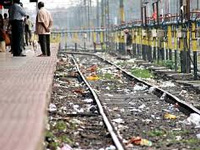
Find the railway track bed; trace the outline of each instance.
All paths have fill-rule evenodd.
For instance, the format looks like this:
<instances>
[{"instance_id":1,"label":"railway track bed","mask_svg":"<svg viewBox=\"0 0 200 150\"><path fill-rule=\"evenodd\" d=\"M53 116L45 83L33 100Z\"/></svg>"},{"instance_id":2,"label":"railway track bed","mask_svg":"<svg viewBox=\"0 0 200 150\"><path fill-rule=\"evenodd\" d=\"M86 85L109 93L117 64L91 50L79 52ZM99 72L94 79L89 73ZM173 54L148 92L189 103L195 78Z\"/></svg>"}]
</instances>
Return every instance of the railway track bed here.
<instances>
[{"instance_id":1,"label":"railway track bed","mask_svg":"<svg viewBox=\"0 0 200 150\"><path fill-rule=\"evenodd\" d=\"M141 82L125 74L114 66L103 61L96 56L88 55L78 55L73 55L83 75L97 95L103 108L113 127L123 145L124 149L178 149L198 149L200 146L200 141L197 137L200 130L197 125L191 124L189 126L188 119L190 114L199 115L180 106L178 102L167 103L164 93L158 96L154 94L154 89ZM73 86L61 91L59 87L54 86L59 84L54 83L53 98L52 104L53 102L58 108L67 107L67 108L64 114L59 111L51 112L50 123L51 125L51 121L55 124L59 117L70 118L70 119L76 117L77 120L84 120L80 122L87 122L86 126L93 126L95 123L95 127L103 129L102 131L98 130L94 133L90 132L91 135L102 135L97 138L90 136L95 139L92 143L95 145L85 143L82 141L90 141L87 136L79 136L81 135L78 128L70 129L71 132L78 132L79 138L76 137L72 143L67 142L70 146L85 149L115 148L109 145L113 144L109 134L103 126L105 127L101 118L98 113L98 108L88 112L88 108L92 108L83 102L84 99L93 98L89 93L88 88L81 82L82 87L77 88L77 83L74 84L77 90L74 94ZM77 73L77 69L68 69L70 70L58 69L62 73L55 78L57 80L64 76L66 77L64 79L67 85L73 82L68 80L75 78L67 78L67 75L63 75L63 72L69 72L66 74ZM83 111L78 113L74 116L69 114L74 114L74 105L79 105L79 111L82 107ZM60 56L68 60L71 55L64 52ZM87 130L81 130L83 134L87 133ZM94 100L90 103L96 107ZM82 91L79 89L88 89L83 91ZM71 90L73 94L68 94ZM65 95L71 95L70 98ZM95 120L100 117L99 121ZM69 104L73 102L73 106ZM95 143L99 143L98 147ZM65 85L65 84L62 80L62 84ZM184 109L184 114L181 112ZM64 134L69 135L69 132ZM82 92L81 97L79 94ZM62 97L62 101L59 97ZM104 139L102 142L101 138ZM142 143L141 141L146 141Z\"/></svg>"}]
</instances>

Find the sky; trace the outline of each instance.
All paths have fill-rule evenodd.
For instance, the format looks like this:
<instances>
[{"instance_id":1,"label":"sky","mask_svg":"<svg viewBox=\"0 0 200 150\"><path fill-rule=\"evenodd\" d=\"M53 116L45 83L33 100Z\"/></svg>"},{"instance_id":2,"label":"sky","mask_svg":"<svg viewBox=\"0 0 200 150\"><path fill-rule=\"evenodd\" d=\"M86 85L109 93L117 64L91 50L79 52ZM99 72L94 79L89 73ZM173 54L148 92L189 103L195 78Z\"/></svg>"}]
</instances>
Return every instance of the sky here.
<instances>
[{"instance_id":1,"label":"sky","mask_svg":"<svg viewBox=\"0 0 200 150\"><path fill-rule=\"evenodd\" d=\"M61 8L66 7L66 8L70 6L76 5L77 3L81 1L82 0L40 0L44 2L46 8L52 9L53 8ZM23 4L25 8L34 9L36 9L36 3L33 2L33 3L28 2L31 0L21 0L21 1Z\"/></svg>"}]
</instances>

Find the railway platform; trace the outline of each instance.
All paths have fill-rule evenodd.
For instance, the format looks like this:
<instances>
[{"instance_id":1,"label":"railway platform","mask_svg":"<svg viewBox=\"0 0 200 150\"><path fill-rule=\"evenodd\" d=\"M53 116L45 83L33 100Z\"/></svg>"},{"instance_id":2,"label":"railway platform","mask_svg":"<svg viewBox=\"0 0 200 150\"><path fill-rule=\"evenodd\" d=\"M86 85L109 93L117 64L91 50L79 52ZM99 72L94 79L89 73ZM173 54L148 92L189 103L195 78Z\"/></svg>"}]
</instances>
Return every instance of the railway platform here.
<instances>
[{"instance_id":1,"label":"railway platform","mask_svg":"<svg viewBox=\"0 0 200 150\"><path fill-rule=\"evenodd\" d=\"M0 53L0 120L0 150L31 150L42 149L42 142L45 126L46 113L48 101L50 100L50 94L52 85L53 75L55 68L56 68L58 44L51 45L52 57L35 57L39 55L31 50L26 50L26 57L14 57L9 53Z\"/></svg>"}]
</instances>

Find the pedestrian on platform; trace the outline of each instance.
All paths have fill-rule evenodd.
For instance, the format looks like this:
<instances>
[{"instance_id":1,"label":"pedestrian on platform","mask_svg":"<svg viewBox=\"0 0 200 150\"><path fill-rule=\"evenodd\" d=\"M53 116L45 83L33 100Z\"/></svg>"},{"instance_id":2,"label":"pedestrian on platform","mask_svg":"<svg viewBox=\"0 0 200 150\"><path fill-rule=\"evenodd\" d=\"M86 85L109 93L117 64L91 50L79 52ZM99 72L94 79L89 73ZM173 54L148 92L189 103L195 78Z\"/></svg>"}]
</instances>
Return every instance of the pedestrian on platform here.
<instances>
[{"instance_id":1,"label":"pedestrian on platform","mask_svg":"<svg viewBox=\"0 0 200 150\"><path fill-rule=\"evenodd\" d=\"M6 31L8 31L9 23L9 19L7 13L4 13L3 23L3 27L4 31L8 32Z\"/></svg>"},{"instance_id":2,"label":"pedestrian on platform","mask_svg":"<svg viewBox=\"0 0 200 150\"><path fill-rule=\"evenodd\" d=\"M20 0L13 0L13 5L10 7L9 12L10 21L12 28L12 40L11 47L13 54L13 56L26 56L22 54L22 42L24 37L23 36L23 19L26 15L26 13L24 9L20 5Z\"/></svg>"},{"instance_id":3,"label":"pedestrian on platform","mask_svg":"<svg viewBox=\"0 0 200 150\"><path fill-rule=\"evenodd\" d=\"M5 52L6 50L6 46L4 38L4 34L5 32L3 28L4 26L3 17L0 13L0 52Z\"/></svg>"},{"instance_id":4,"label":"pedestrian on platform","mask_svg":"<svg viewBox=\"0 0 200 150\"><path fill-rule=\"evenodd\" d=\"M25 35L26 43L27 47L30 43L31 46L32 40L32 32L33 24L31 20L30 21L29 17L28 15L25 19Z\"/></svg>"},{"instance_id":5,"label":"pedestrian on platform","mask_svg":"<svg viewBox=\"0 0 200 150\"><path fill-rule=\"evenodd\" d=\"M130 34L128 29L125 29L124 31L126 35L126 54L130 55L131 57L132 55L132 51L131 53L132 49L132 35Z\"/></svg>"},{"instance_id":6,"label":"pedestrian on platform","mask_svg":"<svg viewBox=\"0 0 200 150\"><path fill-rule=\"evenodd\" d=\"M53 20L49 11L44 8L44 4L43 2L39 2L38 4L38 8L39 10L36 17L36 35L37 33L39 37L39 41L41 48L42 54L38 56L49 56L51 55L50 48L50 30L52 26L53 22Z\"/></svg>"}]
</instances>

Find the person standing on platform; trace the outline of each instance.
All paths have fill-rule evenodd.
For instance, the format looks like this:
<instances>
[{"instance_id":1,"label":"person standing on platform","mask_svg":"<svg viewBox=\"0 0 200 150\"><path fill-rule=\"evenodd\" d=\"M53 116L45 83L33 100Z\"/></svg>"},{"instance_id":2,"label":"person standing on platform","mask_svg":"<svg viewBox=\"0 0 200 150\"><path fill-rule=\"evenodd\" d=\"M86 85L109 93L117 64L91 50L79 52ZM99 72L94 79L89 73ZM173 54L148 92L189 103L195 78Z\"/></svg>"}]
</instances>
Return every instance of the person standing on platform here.
<instances>
[{"instance_id":1,"label":"person standing on platform","mask_svg":"<svg viewBox=\"0 0 200 150\"><path fill-rule=\"evenodd\" d=\"M32 36L32 31L33 23L32 22L29 18L29 17L28 15L25 19L25 35L26 43L27 47L30 43L31 46Z\"/></svg>"},{"instance_id":2,"label":"person standing on platform","mask_svg":"<svg viewBox=\"0 0 200 150\"><path fill-rule=\"evenodd\" d=\"M48 11L44 8L44 4L43 2L39 2L38 4L38 8L39 10L36 17L36 35L37 33L39 37L39 41L41 48L42 54L38 56L49 56L51 55L50 48L50 30L53 24L53 20L49 11Z\"/></svg>"},{"instance_id":3,"label":"person standing on platform","mask_svg":"<svg viewBox=\"0 0 200 150\"><path fill-rule=\"evenodd\" d=\"M24 9L20 5L20 0L13 0L13 5L10 7L9 12L10 21L12 28L12 40L11 47L13 54L13 56L26 56L22 54L22 48L21 44L23 36L23 19L26 15L26 13Z\"/></svg>"},{"instance_id":4,"label":"person standing on platform","mask_svg":"<svg viewBox=\"0 0 200 150\"><path fill-rule=\"evenodd\" d=\"M132 47L132 35L130 34L128 29L124 29L126 30L124 31L126 35L126 54L130 55L131 57L132 55L132 51L131 53Z\"/></svg>"},{"instance_id":5,"label":"person standing on platform","mask_svg":"<svg viewBox=\"0 0 200 150\"><path fill-rule=\"evenodd\" d=\"M3 28L4 26L3 17L0 13L0 52L5 52L6 50L6 46L4 38L4 32L5 32Z\"/></svg>"}]
</instances>

